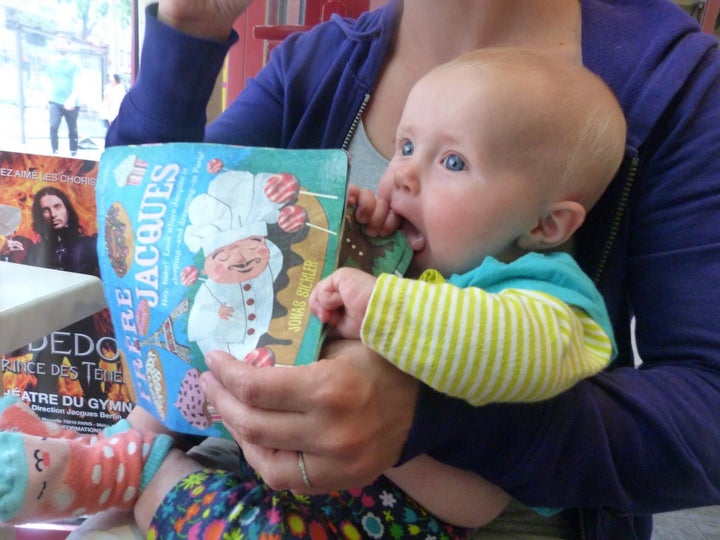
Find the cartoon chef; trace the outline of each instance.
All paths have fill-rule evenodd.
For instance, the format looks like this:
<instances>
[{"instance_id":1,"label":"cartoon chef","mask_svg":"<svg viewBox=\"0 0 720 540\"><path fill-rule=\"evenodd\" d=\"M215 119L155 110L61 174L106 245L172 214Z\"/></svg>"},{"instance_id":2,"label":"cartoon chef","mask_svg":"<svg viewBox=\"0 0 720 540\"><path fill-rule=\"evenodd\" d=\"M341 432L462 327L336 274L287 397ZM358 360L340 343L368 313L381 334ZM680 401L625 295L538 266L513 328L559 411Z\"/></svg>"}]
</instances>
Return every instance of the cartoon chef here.
<instances>
[{"instance_id":1,"label":"cartoon chef","mask_svg":"<svg viewBox=\"0 0 720 540\"><path fill-rule=\"evenodd\" d=\"M274 282L282 270L283 256L279 248L266 238L267 228L266 223L258 222L246 226L215 233L207 237L201 246L205 255L203 270L204 278L199 276L196 267L188 267L183 270L182 283L191 284L198 278L202 281L190 308L188 319L188 339L195 342L203 353L213 350L221 349L240 359L257 347L258 341L268 330L273 314Z\"/></svg>"},{"instance_id":2,"label":"cartoon chef","mask_svg":"<svg viewBox=\"0 0 720 540\"><path fill-rule=\"evenodd\" d=\"M188 317L188 339L195 342L203 353L217 349L225 350L239 359L257 347L258 341L268 330L272 318L274 301L274 283L283 269L283 255L280 249L267 238L267 223L277 223L282 210L294 208L286 206L290 197L277 198L267 187L269 178L278 176L268 173L251 174L245 171L226 171L216 177L208 186L207 192L196 196L190 203L188 209L189 224L184 233L185 244L194 253L202 250L205 257L201 278L197 268L190 266L183 270L181 281L187 286L199 279L203 280L191 305ZM285 230L296 228L296 224L279 224Z\"/></svg>"}]
</instances>

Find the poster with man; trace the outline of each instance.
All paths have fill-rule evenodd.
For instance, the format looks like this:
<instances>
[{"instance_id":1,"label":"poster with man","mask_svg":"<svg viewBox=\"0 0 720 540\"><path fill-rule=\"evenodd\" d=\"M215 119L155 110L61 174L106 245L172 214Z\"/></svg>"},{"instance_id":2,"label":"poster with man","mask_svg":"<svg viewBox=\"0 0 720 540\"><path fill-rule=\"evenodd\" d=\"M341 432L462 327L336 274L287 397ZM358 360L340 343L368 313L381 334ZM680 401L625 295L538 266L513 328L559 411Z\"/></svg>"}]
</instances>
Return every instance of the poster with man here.
<instances>
[{"instance_id":1,"label":"poster with man","mask_svg":"<svg viewBox=\"0 0 720 540\"><path fill-rule=\"evenodd\" d=\"M24 153L0 151L0 260L15 263L99 276L97 245L98 230L95 197L98 163L92 160ZM132 386L124 359L116 344L108 309L41 337L16 350L0 350L3 393L13 393L28 403L42 418L57 421L80 432L93 433L115 423L130 412L134 403Z\"/></svg>"}]
</instances>

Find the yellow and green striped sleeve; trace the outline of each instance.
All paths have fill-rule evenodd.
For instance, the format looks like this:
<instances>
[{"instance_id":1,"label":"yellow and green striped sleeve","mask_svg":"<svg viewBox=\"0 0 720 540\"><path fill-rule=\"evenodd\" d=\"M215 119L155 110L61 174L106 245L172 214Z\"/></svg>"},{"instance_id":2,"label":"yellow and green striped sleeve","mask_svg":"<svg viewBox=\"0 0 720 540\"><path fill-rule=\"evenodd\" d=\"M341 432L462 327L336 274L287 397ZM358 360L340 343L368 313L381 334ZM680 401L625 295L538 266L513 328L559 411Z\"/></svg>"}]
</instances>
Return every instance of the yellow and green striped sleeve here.
<instances>
[{"instance_id":1,"label":"yellow and green striped sleeve","mask_svg":"<svg viewBox=\"0 0 720 540\"><path fill-rule=\"evenodd\" d=\"M581 309L570 306L550 295L532 290L507 289L497 293L489 293L479 288L462 288L446 283L430 283L383 274L375 286L361 330L362 341L401 369L441 392L477 405L495 402L530 402L549 398L567 389L578 381L602 370L612 358L612 341L605 331Z\"/></svg>"}]
</instances>

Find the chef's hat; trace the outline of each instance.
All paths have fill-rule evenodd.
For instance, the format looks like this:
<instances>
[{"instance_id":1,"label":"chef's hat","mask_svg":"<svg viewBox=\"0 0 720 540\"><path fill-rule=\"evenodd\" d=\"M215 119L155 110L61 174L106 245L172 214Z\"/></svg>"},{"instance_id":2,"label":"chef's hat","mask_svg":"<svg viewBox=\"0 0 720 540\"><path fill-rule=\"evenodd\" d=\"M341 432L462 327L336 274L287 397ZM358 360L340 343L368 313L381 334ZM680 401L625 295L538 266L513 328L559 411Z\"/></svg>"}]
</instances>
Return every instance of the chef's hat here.
<instances>
[{"instance_id":1,"label":"chef's hat","mask_svg":"<svg viewBox=\"0 0 720 540\"><path fill-rule=\"evenodd\" d=\"M233 243L233 242L253 236L267 236L267 223L259 221L244 226L221 231L215 231L202 238L201 245L205 256L209 256L214 251L222 247Z\"/></svg>"}]
</instances>

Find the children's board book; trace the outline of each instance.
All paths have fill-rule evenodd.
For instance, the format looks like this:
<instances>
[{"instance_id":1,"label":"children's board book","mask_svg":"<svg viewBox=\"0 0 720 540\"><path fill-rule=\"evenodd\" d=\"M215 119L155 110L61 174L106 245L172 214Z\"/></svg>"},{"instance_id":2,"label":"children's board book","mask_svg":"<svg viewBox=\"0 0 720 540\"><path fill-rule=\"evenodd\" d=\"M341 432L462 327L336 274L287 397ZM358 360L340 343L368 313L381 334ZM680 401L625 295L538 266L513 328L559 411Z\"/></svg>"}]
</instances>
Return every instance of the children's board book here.
<instances>
[{"instance_id":1,"label":"children's board book","mask_svg":"<svg viewBox=\"0 0 720 540\"><path fill-rule=\"evenodd\" d=\"M98 229L95 196L98 162L93 160L0 150L0 261L99 276L96 245ZM132 387L127 365L116 345L109 312L101 311L17 348L0 346L0 364L2 368L1 392L14 394L24 400L43 419L55 421L83 433L94 433L118 421L133 409Z\"/></svg>"},{"instance_id":2,"label":"children's board book","mask_svg":"<svg viewBox=\"0 0 720 540\"><path fill-rule=\"evenodd\" d=\"M339 261L373 271L405 271L410 254L401 234L382 240L365 238L345 210L348 159L342 150L295 150L241 147L206 143L170 143L106 148L100 160L97 200L99 223L98 251L103 284L119 347L130 366L137 402L175 431L195 434L229 436L199 386L199 373L206 369L204 354L221 348L242 361L258 366L292 366L316 361L323 336L322 324L309 312L308 299L314 285L337 267ZM347 238L344 230L356 233Z\"/></svg>"}]
</instances>

